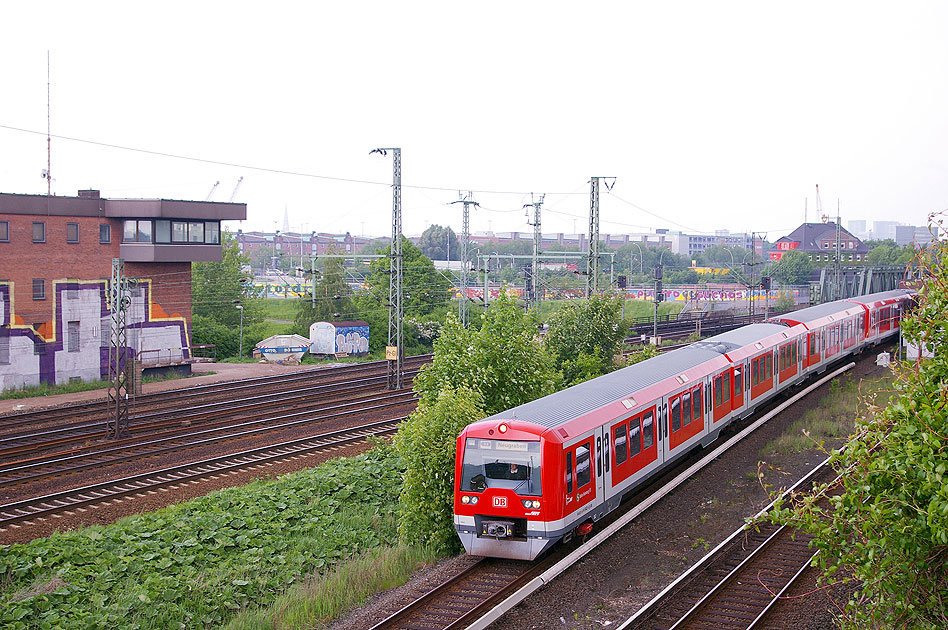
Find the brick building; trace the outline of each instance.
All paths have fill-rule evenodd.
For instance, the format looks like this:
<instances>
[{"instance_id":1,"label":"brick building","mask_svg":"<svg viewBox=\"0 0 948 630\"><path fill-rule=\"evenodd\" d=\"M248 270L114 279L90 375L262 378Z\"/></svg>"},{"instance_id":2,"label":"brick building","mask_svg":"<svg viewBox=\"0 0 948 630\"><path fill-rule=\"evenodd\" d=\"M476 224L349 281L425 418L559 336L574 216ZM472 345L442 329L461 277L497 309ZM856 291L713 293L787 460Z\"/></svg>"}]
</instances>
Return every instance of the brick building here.
<instances>
[{"instance_id":1,"label":"brick building","mask_svg":"<svg viewBox=\"0 0 948 630\"><path fill-rule=\"evenodd\" d=\"M836 249L837 225L834 221L825 223L804 223L788 235L780 238L773 244L769 256L771 261L779 261L787 251L799 251L807 254L810 260L818 264L832 262L835 258ZM839 227L839 249L841 262L862 262L869 250L865 244L846 229Z\"/></svg>"},{"instance_id":2,"label":"brick building","mask_svg":"<svg viewBox=\"0 0 948 630\"><path fill-rule=\"evenodd\" d=\"M125 275L134 280L128 314L128 345L145 364L154 360L186 361L190 358L191 262L221 260L220 220L246 219L246 204L146 199L104 199L93 189L72 197L0 193L0 390L40 383L64 383L72 379L95 380L107 374L110 316L107 295L114 257L125 260Z\"/></svg>"}]
</instances>

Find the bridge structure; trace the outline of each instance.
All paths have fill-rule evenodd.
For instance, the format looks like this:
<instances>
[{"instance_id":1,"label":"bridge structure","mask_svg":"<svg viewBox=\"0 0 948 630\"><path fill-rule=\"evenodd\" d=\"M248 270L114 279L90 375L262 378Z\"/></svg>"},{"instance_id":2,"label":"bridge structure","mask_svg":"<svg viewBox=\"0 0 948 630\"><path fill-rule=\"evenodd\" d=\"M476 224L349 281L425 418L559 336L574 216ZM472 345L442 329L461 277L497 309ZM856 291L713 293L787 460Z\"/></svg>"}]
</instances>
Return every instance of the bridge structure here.
<instances>
[{"instance_id":1,"label":"bridge structure","mask_svg":"<svg viewBox=\"0 0 948 630\"><path fill-rule=\"evenodd\" d=\"M823 267L819 273L819 280L810 284L810 303L815 304L891 290L897 289L920 277L921 268L911 265L891 265L887 266L864 266L838 267Z\"/></svg>"}]
</instances>

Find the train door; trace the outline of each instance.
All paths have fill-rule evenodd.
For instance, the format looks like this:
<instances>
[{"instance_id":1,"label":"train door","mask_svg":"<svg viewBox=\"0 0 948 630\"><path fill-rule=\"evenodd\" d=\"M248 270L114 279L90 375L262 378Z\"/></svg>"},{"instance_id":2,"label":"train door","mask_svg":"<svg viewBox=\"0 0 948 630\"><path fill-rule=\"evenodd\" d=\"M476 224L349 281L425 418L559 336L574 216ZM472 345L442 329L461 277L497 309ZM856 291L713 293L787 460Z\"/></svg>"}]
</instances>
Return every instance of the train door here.
<instances>
[{"instance_id":1,"label":"train door","mask_svg":"<svg viewBox=\"0 0 948 630\"><path fill-rule=\"evenodd\" d=\"M739 364L731 369L732 381L731 411L740 409L744 403L744 369L743 364Z\"/></svg>"},{"instance_id":2,"label":"train door","mask_svg":"<svg viewBox=\"0 0 948 630\"><path fill-rule=\"evenodd\" d=\"M717 422L729 414L731 410L731 393L733 382L733 374L731 368L724 372L713 377L713 394L712 401L713 413L712 418L713 422Z\"/></svg>"},{"instance_id":3,"label":"train door","mask_svg":"<svg viewBox=\"0 0 948 630\"><path fill-rule=\"evenodd\" d=\"M572 513L580 507L593 501L596 497L596 488L602 481L596 481L597 475L595 441L601 439L597 432L596 436L591 435L571 446L564 448L566 460L566 514Z\"/></svg>"},{"instance_id":4,"label":"train door","mask_svg":"<svg viewBox=\"0 0 948 630\"><path fill-rule=\"evenodd\" d=\"M821 354L821 335L819 331L808 332L807 339L807 354L806 365L807 367L815 365L820 362Z\"/></svg>"}]
</instances>

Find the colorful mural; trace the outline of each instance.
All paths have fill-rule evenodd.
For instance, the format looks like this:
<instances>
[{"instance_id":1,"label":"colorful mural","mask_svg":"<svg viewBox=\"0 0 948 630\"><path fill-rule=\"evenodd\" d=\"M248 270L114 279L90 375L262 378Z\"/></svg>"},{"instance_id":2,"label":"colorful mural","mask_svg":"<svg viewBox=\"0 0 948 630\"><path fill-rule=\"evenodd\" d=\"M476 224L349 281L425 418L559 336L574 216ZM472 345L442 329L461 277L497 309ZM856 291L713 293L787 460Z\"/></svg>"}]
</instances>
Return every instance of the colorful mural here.
<instances>
[{"instance_id":1,"label":"colorful mural","mask_svg":"<svg viewBox=\"0 0 948 630\"><path fill-rule=\"evenodd\" d=\"M51 319L40 325L27 324L17 317L12 299L13 282L0 283L0 389L18 388L42 383L63 384L75 379L90 381L107 378L112 314L108 304L108 280L80 281L63 279L53 282ZM126 320L126 353L135 353L144 366L185 362L191 358L187 320L178 313L166 314L159 304L152 302L151 280L144 280L132 285Z\"/></svg>"}]
</instances>

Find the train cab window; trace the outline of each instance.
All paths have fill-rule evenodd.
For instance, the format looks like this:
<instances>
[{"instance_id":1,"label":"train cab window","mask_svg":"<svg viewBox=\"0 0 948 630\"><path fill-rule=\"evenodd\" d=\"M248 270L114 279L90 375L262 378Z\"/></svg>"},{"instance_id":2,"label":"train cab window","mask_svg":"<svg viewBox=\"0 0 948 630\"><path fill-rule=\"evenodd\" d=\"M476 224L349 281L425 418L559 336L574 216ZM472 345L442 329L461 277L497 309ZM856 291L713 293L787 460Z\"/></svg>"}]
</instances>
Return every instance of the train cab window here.
<instances>
[{"instance_id":1,"label":"train cab window","mask_svg":"<svg viewBox=\"0 0 948 630\"><path fill-rule=\"evenodd\" d=\"M694 390L695 392L693 399L693 420L699 420L702 415L702 401L703 397L702 394L702 390L703 386L700 386Z\"/></svg>"},{"instance_id":2,"label":"train cab window","mask_svg":"<svg viewBox=\"0 0 948 630\"><path fill-rule=\"evenodd\" d=\"M567 493L570 494L573 492L573 456L572 452L567 452L566 469L566 481Z\"/></svg>"},{"instance_id":3,"label":"train cab window","mask_svg":"<svg viewBox=\"0 0 948 630\"><path fill-rule=\"evenodd\" d=\"M654 442L654 419L653 412L649 411L642 418L643 448L644 449L650 448Z\"/></svg>"},{"instance_id":4,"label":"train cab window","mask_svg":"<svg viewBox=\"0 0 948 630\"><path fill-rule=\"evenodd\" d=\"M480 492L488 488L498 488L509 489L520 495L539 496L541 492L540 442L534 441L495 440L474 438L468 438L465 443L462 470L461 491Z\"/></svg>"},{"instance_id":5,"label":"train cab window","mask_svg":"<svg viewBox=\"0 0 948 630\"><path fill-rule=\"evenodd\" d=\"M681 430L681 408L680 404L681 402L680 397L676 397L671 400L670 406L671 408L671 418L672 432Z\"/></svg>"},{"instance_id":6,"label":"train cab window","mask_svg":"<svg viewBox=\"0 0 948 630\"><path fill-rule=\"evenodd\" d=\"M590 483L591 477L590 443L576 447L576 485L577 489L581 488Z\"/></svg>"},{"instance_id":7,"label":"train cab window","mask_svg":"<svg viewBox=\"0 0 948 630\"><path fill-rule=\"evenodd\" d=\"M722 404L722 378L717 376L714 380L713 388L714 392L714 406L719 408Z\"/></svg>"},{"instance_id":8,"label":"train cab window","mask_svg":"<svg viewBox=\"0 0 948 630\"><path fill-rule=\"evenodd\" d=\"M686 392L682 397L682 413L683 425L688 425L691 421L691 392Z\"/></svg>"},{"instance_id":9,"label":"train cab window","mask_svg":"<svg viewBox=\"0 0 948 630\"><path fill-rule=\"evenodd\" d=\"M641 452L642 448L641 443L641 439L640 419L635 419L630 422L629 429L629 440L628 442L630 457L633 457Z\"/></svg>"},{"instance_id":10,"label":"train cab window","mask_svg":"<svg viewBox=\"0 0 948 630\"><path fill-rule=\"evenodd\" d=\"M627 432L627 428L625 424L623 424L615 428L614 447L616 467L626 461L628 457Z\"/></svg>"},{"instance_id":11,"label":"train cab window","mask_svg":"<svg viewBox=\"0 0 948 630\"><path fill-rule=\"evenodd\" d=\"M743 383L741 367L736 367L734 371L734 396L737 397L741 395L743 391L742 387Z\"/></svg>"}]
</instances>

